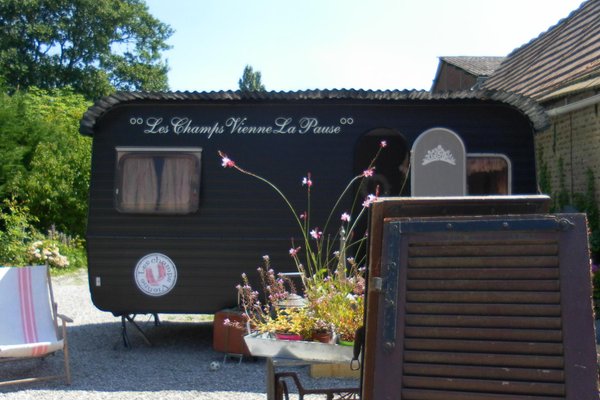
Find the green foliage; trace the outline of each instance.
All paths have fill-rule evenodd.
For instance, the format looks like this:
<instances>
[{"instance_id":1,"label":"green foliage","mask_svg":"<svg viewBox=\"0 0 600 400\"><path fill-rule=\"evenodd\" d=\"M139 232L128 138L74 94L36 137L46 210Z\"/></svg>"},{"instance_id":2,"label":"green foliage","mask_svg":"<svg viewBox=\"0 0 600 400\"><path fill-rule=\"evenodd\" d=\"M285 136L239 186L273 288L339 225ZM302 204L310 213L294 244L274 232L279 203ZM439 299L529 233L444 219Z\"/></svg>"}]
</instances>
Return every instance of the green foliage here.
<instances>
[{"instance_id":1,"label":"green foliage","mask_svg":"<svg viewBox=\"0 0 600 400\"><path fill-rule=\"evenodd\" d=\"M29 173L17 173L12 181L13 192L21 198L28 199L28 203L33 214L38 216L40 226L47 227L55 223L60 229L81 235L85 232L85 223L87 216L87 197L89 181L89 165L85 165L86 154L74 152L70 153L65 148L56 143L40 143L37 147ZM85 169L74 169L80 166ZM86 150L79 148L82 152Z\"/></svg>"},{"instance_id":2,"label":"green foliage","mask_svg":"<svg viewBox=\"0 0 600 400\"><path fill-rule=\"evenodd\" d=\"M11 90L25 89L34 86L46 89L61 88L69 85L89 99L97 98L116 90L164 90L168 88L167 77L168 68L160 53L170 47L165 42L173 33L172 29L152 16L143 0L1 0L0 5L0 73Z\"/></svg>"},{"instance_id":3,"label":"green foliage","mask_svg":"<svg viewBox=\"0 0 600 400\"><path fill-rule=\"evenodd\" d=\"M600 319L600 272L598 269L598 265L593 264L592 268L592 272L593 298L593 306L596 319Z\"/></svg>"},{"instance_id":4,"label":"green foliage","mask_svg":"<svg viewBox=\"0 0 600 400\"><path fill-rule=\"evenodd\" d=\"M594 311L596 318L600 318L600 270L598 270L598 263L600 263L600 213L595 194L596 194L595 177L592 169L588 168L586 172L586 179L587 183L585 193L571 193L566 186L565 179L564 164L561 157L558 161L559 183L559 190L555 195L555 203L551 211L554 212L560 211L563 207L569 204L572 197L574 207L578 210L586 213L588 224L588 234L590 250L592 258L592 281L593 289ZM538 180L540 191L547 194L552 193L552 189L550 181L550 176L547 164L544 160L542 149L538 150L538 161L539 171Z\"/></svg>"},{"instance_id":5,"label":"green foliage","mask_svg":"<svg viewBox=\"0 0 600 400\"><path fill-rule=\"evenodd\" d=\"M595 196L596 191L595 182L595 177L592 169L588 168L586 172L586 177L587 183L586 188L586 192L582 194L578 193L573 194L573 199L575 207L582 212L586 213L588 222L588 226L590 233L590 249L593 255L600 255L600 211Z\"/></svg>"},{"instance_id":6,"label":"green foliage","mask_svg":"<svg viewBox=\"0 0 600 400\"><path fill-rule=\"evenodd\" d=\"M258 71L254 72L252 67L250 65L246 65L244 69L242 78L238 82L239 87L240 91L244 92L248 92L265 91L265 86L261 82L261 73Z\"/></svg>"},{"instance_id":7,"label":"green foliage","mask_svg":"<svg viewBox=\"0 0 600 400\"><path fill-rule=\"evenodd\" d=\"M566 179L564 169L564 162L561 156L558 161L559 181L559 190L555 197L555 210L559 211L563 210L566 206L571 204L571 197L570 192L566 186Z\"/></svg>"},{"instance_id":8,"label":"green foliage","mask_svg":"<svg viewBox=\"0 0 600 400\"><path fill-rule=\"evenodd\" d=\"M65 243L59 242L58 244L61 254L67 257L69 261L69 265L68 270L75 270L87 267L87 255L85 245L85 241L79 238L75 238L77 239L72 239L69 243Z\"/></svg>"},{"instance_id":9,"label":"green foliage","mask_svg":"<svg viewBox=\"0 0 600 400\"><path fill-rule=\"evenodd\" d=\"M588 221L590 250L597 263L600 256L600 212L596 195L595 175L592 169L588 168L586 172L586 189L585 193L572 193L567 189L565 180L564 164L561 157L558 161L559 183L559 190L555 195L555 202L550 212L559 212L566 206L572 204L578 210L585 213ZM543 160L543 154L541 150L538 153L539 176L538 177L539 186L542 193L552 193L552 189L547 165ZM597 279L600 283L600 272ZM600 291L600 286L598 286L598 290ZM598 296L600 299L600 292Z\"/></svg>"},{"instance_id":10,"label":"green foliage","mask_svg":"<svg viewBox=\"0 0 600 400\"><path fill-rule=\"evenodd\" d=\"M72 237L58 232L53 228L49 230L47 236L42 235L33 225L38 221L31 213L27 206L14 199L4 199L0 209L0 265L19 266L47 263L53 269L72 270L87 267L87 260L84 240L77 237Z\"/></svg>"},{"instance_id":11,"label":"green foliage","mask_svg":"<svg viewBox=\"0 0 600 400\"><path fill-rule=\"evenodd\" d=\"M40 231L44 231L54 224L62 231L72 234L82 236L85 232L91 156L91 139L78 134L79 119L89 105L83 96L75 94L70 90L60 90L46 91L33 88L27 93L17 93L12 96L3 95L4 107L0 107L0 114L4 114L6 118L1 120L0 125L0 192L1 198L14 197L26 204L31 213L37 217L36 225Z\"/></svg>"},{"instance_id":12,"label":"green foliage","mask_svg":"<svg viewBox=\"0 0 600 400\"><path fill-rule=\"evenodd\" d=\"M597 259L600 258L600 229L595 229L594 231L590 230L589 243L590 241L590 250L592 253ZM600 262L600 260L597 261Z\"/></svg>"},{"instance_id":13,"label":"green foliage","mask_svg":"<svg viewBox=\"0 0 600 400\"><path fill-rule=\"evenodd\" d=\"M3 265L13 266L24 265L28 263L27 247L32 238L38 238L39 234L32 225L36 220L29 212L27 207L13 199L5 199L2 203L0 210L0 222L1 226L0 233L0 263Z\"/></svg>"},{"instance_id":14,"label":"green foliage","mask_svg":"<svg viewBox=\"0 0 600 400\"><path fill-rule=\"evenodd\" d=\"M51 126L44 125L39 123L37 118L32 118L26 112L25 95L20 93L10 96L2 92L0 95L0 198L8 198L6 185L8 180L15 174L26 170L30 163L37 145L44 137L49 138L52 134Z\"/></svg>"},{"instance_id":15,"label":"green foliage","mask_svg":"<svg viewBox=\"0 0 600 400\"><path fill-rule=\"evenodd\" d=\"M546 161L545 163L543 150L540 148L537 153L538 153L538 165L539 171L538 184L539 192L545 194L552 194L550 175Z\"/></svg>"}]
</instances>

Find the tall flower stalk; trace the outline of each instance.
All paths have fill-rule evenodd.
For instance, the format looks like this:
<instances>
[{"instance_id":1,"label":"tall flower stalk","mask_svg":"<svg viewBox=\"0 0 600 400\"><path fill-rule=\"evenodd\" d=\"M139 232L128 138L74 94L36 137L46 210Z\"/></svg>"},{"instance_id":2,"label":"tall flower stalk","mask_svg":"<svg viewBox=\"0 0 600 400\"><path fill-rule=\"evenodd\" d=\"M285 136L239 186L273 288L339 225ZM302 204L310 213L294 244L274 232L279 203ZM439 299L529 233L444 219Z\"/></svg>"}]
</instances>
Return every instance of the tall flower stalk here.
<instances>
[{"instance_id":1,"label":"tall flower stalk","mask_svg":"<svg viewBox=\"0 0 600 400\"><path fill-rule=\"evenodd\" d=\"M292 204L287 197L277 186L267 179L241 167L222 151L218 151L223 168L232 168L241 173L263 182L275 191L283 201L292 214L302 236L305 256L305 264L301 263L296 250L294 254L294 260L299 270L309 276L320 276L326 273L331 266L334 259L333 254L333 248L340 237L340 230L331 236L327 231L335 213L344 199L356 183L372 176L375 169L374 165L382 150L388 145L383 140L366 170L351 179L338 197L327 218L322 228L311 225L311 193L314 183L312 175L309 171L301 182L306 189L307 203L306 210L300 213ZM362 203L360 211L351 223L350 217L354 212L359 199L355 198L349 211L344 211L341 218L348 246L347 251L351 248L355 253L365 240L364 236L356 240L348 240L354 238L354 231L358 222L365 213L370 204L376 199L378 194L374 193L367 196ZM292 249L298 249L293 242Z\"/></svg>"},{"instance_id":2,"label":"tall flower stalk","mask_svg":"<svg viewBox=\"0 0 600 400\"><path fill-rule=\"evenodd\" d=\"M303 226L295 209L287 198L279 188L268 180L264 178L259 175L253 173L242 168L238 165L224 153L219 150L218 153L221 158L223 168L233 168L240 172L244 174L252 177L261 181L271 187L284 201L288 207L291 211L297 223L301 230L305 233L305 230ZM305 237L306 240L306 234Z\"/></svg>"},{"instance_id":3,"label":"tall flower stalk","mask_svg":"<svg viewBox=\"0 0 600 400\"><path fill-rule=\"evenodd\" d=\"M300 231L303 243L297 245L293 239L289 253L300 273L304 287L304 294L308 302L307 321L312 321L315 326L333 326L338 335L349 340L362 321L364 298L364 267L360 267L366 256L357 261L353 256L364 252L363 247L366 241L366 235L355 235L358 222L372 203L377 199L378 193L370 194L359 204L358 189L350 210L343 211L339 218L340 228L330 235L329 229L335 214L340 212L340 206L352 189L374 174L376 160L387 145L383 140L366 170L352 178L338 197L322 228L313 225L311 218L311 192L315 183L310 171L301 181L302 186L306 188L306 211L299 212L280 189L274 184L263 177L241 167L222 151L218 151L223 168L232 168L243 174L263 182L276 192L290 211ZM255 324L263 325L257 330L270 330L270 325L259 321L272 321L272 316L268 314L273 308L265 309L256 298L257 294L249 287L247 278L243 276L244 283L237 288L241 298L240 304L246 312L248 320ZM304 254L304 263L300 258Z\"/></svg>"}]
</instances>

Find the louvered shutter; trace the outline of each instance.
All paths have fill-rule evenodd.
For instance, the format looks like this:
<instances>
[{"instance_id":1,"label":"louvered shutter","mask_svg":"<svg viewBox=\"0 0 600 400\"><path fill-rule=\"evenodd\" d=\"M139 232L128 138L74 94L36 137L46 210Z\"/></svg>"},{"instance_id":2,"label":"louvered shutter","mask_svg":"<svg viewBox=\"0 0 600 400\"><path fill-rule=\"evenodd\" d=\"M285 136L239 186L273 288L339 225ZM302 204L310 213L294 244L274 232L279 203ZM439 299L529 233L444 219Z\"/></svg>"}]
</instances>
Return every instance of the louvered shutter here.
<instances>
[{"instance_id":1,"label":"louvered shutter","mask_svg":"<svg viewBox=\"0 0 600 400\"><path fill-rule=\"evenodd\" d=\"M438 218L418 218L389 220L384 224L381 264L381 291L378 297L376 349L371 348L374 371L365 398L381 399L426 400L487 400L598 399L597 374L585 217L581 215Z\"/></svg>"}]
</instances>

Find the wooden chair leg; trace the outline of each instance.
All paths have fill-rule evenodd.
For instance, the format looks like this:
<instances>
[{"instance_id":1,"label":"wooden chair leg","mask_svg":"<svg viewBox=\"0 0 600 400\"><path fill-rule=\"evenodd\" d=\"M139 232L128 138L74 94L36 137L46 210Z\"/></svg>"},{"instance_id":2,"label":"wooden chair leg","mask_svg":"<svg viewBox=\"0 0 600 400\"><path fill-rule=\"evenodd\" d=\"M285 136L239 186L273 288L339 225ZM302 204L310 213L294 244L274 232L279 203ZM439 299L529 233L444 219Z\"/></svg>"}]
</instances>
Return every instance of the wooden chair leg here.
<instances>
[{"instance_id":1,"label":"wooden chair leg","mask_svg":"<svg viewBox=\"0 0 600 400\"><path fill-rule=\"evenodd\" d=\"M62 325L63 337L64 343L63 352L65 372L65 376L67 385L71 385L71 375L70 368L69 351L67 335L66 328L66 324L64 320L63 319Z\"/></svg>"}]
</instances>

